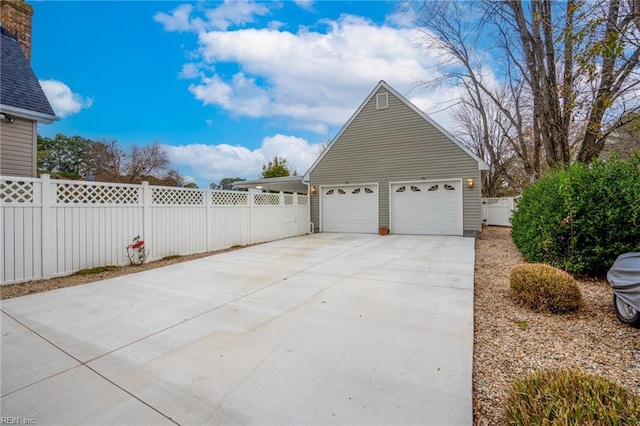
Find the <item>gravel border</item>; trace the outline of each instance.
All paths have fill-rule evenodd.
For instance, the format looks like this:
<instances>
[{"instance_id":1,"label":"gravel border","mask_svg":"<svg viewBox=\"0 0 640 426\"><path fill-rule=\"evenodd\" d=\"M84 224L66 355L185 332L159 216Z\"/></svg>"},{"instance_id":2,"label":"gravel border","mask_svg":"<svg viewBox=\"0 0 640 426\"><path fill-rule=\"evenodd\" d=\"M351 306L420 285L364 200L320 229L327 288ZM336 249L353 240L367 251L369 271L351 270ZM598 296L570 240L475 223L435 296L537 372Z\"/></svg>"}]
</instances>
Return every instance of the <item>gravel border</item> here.
<instances>
[{"instance_id":1,"label":"gravel border","mask_svg":"<svg viewBox=\"0 0 640 426\"><path fill-rule=\"evenodd\" d=\"M577 313L562 315L538 313L517 305L511 297L509 287L509 276L511 268L524 260L511 241L510 228L486 227L476 242L476 254L474 300L474 365L473 378L474 400L474 425L507 425L506 402L511 383L534 370L570 367L578 367L591 374L602 376L618 383L633 392L640 393L640 331L617 321L612 303L612 290L605 279L577 280L584 299L584 307Z\"/></svg>"}]
</instances>

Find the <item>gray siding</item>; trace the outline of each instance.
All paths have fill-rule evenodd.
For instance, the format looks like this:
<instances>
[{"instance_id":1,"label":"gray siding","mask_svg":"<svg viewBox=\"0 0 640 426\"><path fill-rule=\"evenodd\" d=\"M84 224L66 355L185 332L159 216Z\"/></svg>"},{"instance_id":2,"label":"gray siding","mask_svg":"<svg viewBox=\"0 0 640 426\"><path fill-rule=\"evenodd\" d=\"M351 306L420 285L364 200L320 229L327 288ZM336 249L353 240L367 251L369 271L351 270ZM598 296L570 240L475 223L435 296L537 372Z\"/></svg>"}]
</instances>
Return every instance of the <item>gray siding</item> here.
<instances>
[{"instance_id":1,"label":"gray siding","mask_svg":"<svg viewBox=\"0 0 640 426\"><path fill-rule=\"evenodd\" d=\"M36 173L36 122L19 118L16 118L15 122L11 123L4 121L0 121L0 175L9 176L34 177Z\"/></svg>"},{"instance_id":2,"label":"gray siding","mask_svg":"<svg viewBox=\"0 0 640 426\"><path fill-rule=\"evenodd\" d=\"M466 236L481 231L481 215L480 174L477 161L455 144L402 101L389 92L389 108L376 110L376 95L372 98L336 141L310 174L310 186L351 183L379 183L379 227L389 227L389 182L401 181L463 178L463 229ZM311 219L317 231L319 227L319 193L311 196ZM475 188L468 188L466 182L469 177L475 180ZM383 86L377 93L386 91Z\"/></svg>"}]
</instances>

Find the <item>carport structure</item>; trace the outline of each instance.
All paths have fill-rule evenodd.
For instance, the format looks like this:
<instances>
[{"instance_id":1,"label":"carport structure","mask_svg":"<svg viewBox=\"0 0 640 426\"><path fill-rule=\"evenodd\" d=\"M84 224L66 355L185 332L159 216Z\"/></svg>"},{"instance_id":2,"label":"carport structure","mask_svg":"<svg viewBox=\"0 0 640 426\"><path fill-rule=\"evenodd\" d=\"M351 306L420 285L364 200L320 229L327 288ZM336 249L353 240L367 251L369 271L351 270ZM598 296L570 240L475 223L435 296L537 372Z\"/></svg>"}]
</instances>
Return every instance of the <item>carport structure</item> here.
<instances>
[{"instance_id":1,"label":"carport structure","mask_svg":"<svg viewBox=\"0 0 640 426\"><path fill-rule=\"evenodd\" d=\"M458 237L348 234L324 233L272 242L205 258L86 285L2 301L2 416L33 419L35 423L84 424L472 424L471 386L473 331L474 239Z\"/></svg>"}]
</instances>

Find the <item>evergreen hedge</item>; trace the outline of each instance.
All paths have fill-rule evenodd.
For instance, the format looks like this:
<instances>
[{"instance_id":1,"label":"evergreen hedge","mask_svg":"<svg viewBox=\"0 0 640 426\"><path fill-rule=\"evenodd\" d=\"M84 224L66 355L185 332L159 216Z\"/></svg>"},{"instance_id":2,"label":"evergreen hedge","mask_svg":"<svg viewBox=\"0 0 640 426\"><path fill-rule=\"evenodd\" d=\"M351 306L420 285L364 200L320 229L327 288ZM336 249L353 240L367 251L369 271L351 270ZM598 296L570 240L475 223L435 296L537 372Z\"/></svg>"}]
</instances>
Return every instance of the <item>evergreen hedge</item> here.
<instances>
[{"instance_id":1,"label":"evergreen hedge","mask_svg":"<svg viewBox=\"0 0 640 426\"><path fill-rule=\"evenodd\" d=\"M512 217L512 237L515 244L528 260L552 265L571 273L599 276L605 274L619 255L626 252L640 251L640 156L635 155L632 160L626 162L613 158L606 163L598 160L589 165L575 163L564 169L551 172L525 190Z\"/></svg>"}]
</instances>

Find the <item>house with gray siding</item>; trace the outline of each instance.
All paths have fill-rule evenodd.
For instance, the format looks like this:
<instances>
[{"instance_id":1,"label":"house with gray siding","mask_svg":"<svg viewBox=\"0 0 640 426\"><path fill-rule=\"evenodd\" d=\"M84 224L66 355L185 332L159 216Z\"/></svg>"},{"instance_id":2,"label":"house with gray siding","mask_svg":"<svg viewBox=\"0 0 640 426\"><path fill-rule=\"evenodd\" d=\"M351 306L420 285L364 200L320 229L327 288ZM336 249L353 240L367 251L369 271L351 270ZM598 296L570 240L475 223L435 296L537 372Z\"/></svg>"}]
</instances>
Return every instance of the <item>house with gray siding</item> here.
<instances>
[{"instance_id":1,"label":"house with gray siding","mask_svg":"<svg viewBox=\"0 0 640 426\"><path fill-rule=\"evenodd\" d=\"M0 0L0 6L2 25L0 29L0 48L1 52L0 71L0 175L8 176L35 177L37 172L37 123L50 123L58 119L55 115L30 65L31 18L32 8L22 0Z\"/></svg>"},{"instance_id":2,"label":"house with gray siding","mask_svg":"<svg viewBox=\"0 0 640 426\"><path fill-rule=\"evenodd\" d=\"M475 235L482 230L481 199L481 183L488 165L434 121L385 82L380 81L301 180L309 185L311 218L315 232L341 232L446 235Z\"/></svg>"}]
</instances>

